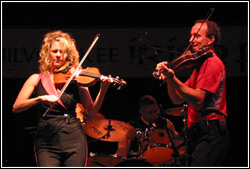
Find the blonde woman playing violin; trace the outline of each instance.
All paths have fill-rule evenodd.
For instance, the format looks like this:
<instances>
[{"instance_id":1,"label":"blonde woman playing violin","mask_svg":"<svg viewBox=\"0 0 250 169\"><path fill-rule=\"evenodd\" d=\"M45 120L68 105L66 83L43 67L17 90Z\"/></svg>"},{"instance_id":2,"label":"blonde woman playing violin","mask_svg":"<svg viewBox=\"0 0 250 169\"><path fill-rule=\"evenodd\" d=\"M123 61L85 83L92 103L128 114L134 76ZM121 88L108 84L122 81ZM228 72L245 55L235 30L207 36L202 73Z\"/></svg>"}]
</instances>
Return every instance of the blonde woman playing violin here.
<instances>
[{"instance_id":1,"label":"blonde woman playing violin","mask_svg":"<svg viewBox=\"0 0 250 169\"><path fill-rule=\"evenodd\" d=\"M99 93L94 101L93 101L88 88L81 86L76 83L70 84L60 98L56 97L59 95L61 87L56 85L53 80L54 72L62 67L67 61L73 64L79 64L79 54L75 45L75 41L70 34L58 30L56 31L47 33L44 37L40 53L40 57L39 64L40 74L33 74L27 79L18 95L13 107L13 112L22 112L34 106L38 107L39 118L35 140L35 150L37 165L44 167L52 167L63 166L70 167L75 166L79 167L85 165L87 157L87 140L80 121L76 116L76 104L81 103L88 112L89 116L93 116L98 112L102 105L105 96L111 82L111 79L104 79L101 81ZM54 104L53 108L48 112L46 116L42 116L50 106ZM35 98L30 96L35 93Z\"/></svg>"}]
</instances>

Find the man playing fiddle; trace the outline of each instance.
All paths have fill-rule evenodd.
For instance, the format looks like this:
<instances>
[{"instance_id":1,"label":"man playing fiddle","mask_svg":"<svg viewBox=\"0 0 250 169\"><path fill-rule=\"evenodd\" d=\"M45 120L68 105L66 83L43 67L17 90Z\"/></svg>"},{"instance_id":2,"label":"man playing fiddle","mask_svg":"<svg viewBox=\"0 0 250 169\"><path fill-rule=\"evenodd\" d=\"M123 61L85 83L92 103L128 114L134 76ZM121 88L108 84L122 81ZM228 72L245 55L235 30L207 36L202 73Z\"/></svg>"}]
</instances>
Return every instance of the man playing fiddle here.
<instances>
[{"instance_id":1,"label":"man playing fiddle","mask_svg":"<svg viewBox=\"0 0 250 169\"><path fill-rule=\"evenodd\" d=\"M226 99L226 75L225 66L215 52L215 47L221 39L220 29L216 23L212 21L197 20L191 30L191 37L189 41L193 51L195 52L199 51L202 47L207 46L211 48L211 56L207 56L204 61L196 66L188 80L184 83L177 78L174 71L168 66L168 62L165 61L157 64L156 69L160 74L159 79L163 80L167 82L168 94L174 104L181 104L185 102L188 103L188 126L189 140L188 144L189 164L191 166L223 166L227 151L229 140L228 131L226 125L227 110Z\"/></svg>"}]
</instances>

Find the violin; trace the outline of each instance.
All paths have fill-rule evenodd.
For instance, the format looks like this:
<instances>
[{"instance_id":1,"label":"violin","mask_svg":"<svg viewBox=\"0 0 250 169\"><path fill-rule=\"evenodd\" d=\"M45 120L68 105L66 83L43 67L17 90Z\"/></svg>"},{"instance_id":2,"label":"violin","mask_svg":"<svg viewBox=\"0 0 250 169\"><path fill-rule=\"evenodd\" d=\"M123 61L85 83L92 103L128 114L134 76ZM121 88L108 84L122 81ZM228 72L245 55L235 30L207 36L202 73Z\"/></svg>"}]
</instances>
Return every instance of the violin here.
<instances>
[{"instance_id":1,"label":"violin","mask_svg":"<svg viewBox=\"0 0 250 169\"><path fill-rule=\"evenodd\" d=\"M177 58L169 62L167 66L175 71L179 71L185 68L189 68L201 63L203 63L207 58L212 56L212 51L210 47L208 46L204 46L198 51L194 53L192 53L189 51ZM161 74L160 71L160 70L153 72L153 76L156 78L159 78Z\"/></svg>"},{"instance_id":2,"label":"violin","mask_svg":"<svg viewBox=\"0 0 250 169\"><path fill-rule=\"evenodd\" d=\"M108 79L108 78L112 80L115 84L119 84L120 85L118 89L118 90L122 87L124 87L128 84L123 79L119 80L119 77L113 78L114 77L109 77L101 74L98 68L94 67L88 67L84 69L79 69L76 75L72 80L75 81L77 81L77 83L83 86L87 87L95 85L98 80L101 80L105 78ZM75 70L77 66L75 65L70 65L68 66L64 66L63 69L57 70L54 75L54 82L57 84L65 84L70 77L71 77Z\"/></svg>"}]
</instances>

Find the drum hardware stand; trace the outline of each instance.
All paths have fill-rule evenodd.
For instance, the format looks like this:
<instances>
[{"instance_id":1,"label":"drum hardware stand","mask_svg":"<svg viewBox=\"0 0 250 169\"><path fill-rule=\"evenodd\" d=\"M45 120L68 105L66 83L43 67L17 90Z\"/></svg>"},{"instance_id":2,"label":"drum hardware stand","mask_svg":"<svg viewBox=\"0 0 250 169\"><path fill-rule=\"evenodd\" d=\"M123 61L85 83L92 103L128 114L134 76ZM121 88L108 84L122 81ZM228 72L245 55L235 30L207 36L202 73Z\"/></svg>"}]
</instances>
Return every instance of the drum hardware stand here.
<instances>
[{"instance_id":1,"label":"drum hardware stand","mask_svg":"<svg viewBox=\"0 0 250 169\"><path fill-rule=\"evenodd\" d=\"M143 139L141 138L146 139L141 136L143 136L142 131L142 129L138 129L137 127L136 134L136 143L138 146L138 151L136 151L130 150L129 153L132 157L133 158L138 158L134 156L140 156L142 153L142 147L140 139Z\"/></svg>"},{"instance_id":2,"label":"drum hardware stand","mask_svg":"<svg viewBox=\"0 0 250 169\"><path fill-rule=\"evenodd\" d=\"M144 134L140 133L143 131L137 131L137 145L139 145L138 150L138 154L139 156L142 155L144 150L143 149L142 151L143 147L141 139L143 139L145 141L146 138L141 136L144 136L145 132ZM139 132L140 136L138 138L138 134Z\"/></svg>"},{"instance_id":3,"label":"drum hardware stand","mask_svg":"<svg viewBox=\"0 0 250 169\"><path fill-rule=\"evenodd\" d=\"M175 164L178 156L179 158L179 153L173 140L171 137L169 129L166 127L166 130L170 140L171 144L170 148L171 147L174 151L174 154L173 152L172 157L174 157L175 160L174 161Z\"/></svg>"},{"instance_id":4,"label":"drum hardware stand","mask_svg":"<svg viewBox=\"0 0 250 169\"><path fill-rule=\"evenodd\" d=\"M150 132L148 132L149 130L150 129L154 128L152 127L149 128L146 128L144 132L145 132L144 135L145 133L145 137L143 137L143 141L146 141L147 144L145 145L144 149L142 149L143 147L141 144L139 148L141 150L139 151L141 156L146 150L150 148L150 142L151 138L148 133Z\"/></svg>"},{"instance_id":5,"label":"drum hardware stand","mask_svg":"<svg viewBox=\"0 0 250 169\"><path fill-rule=\"evenodd\" d=\"M111 137L110 136L110 131L114 131L114 129L112 125L110 125L111 123L111 119L109 119L109 123L106 129L108 130L106 134L99 138L88 142L89 143L90 143L103 139Z\"/></svg>"},{"instance_id":6,"label":"drum hardware stand","mask_svg":"<svg viewBox=\"0 0 250 169\"><path fill-rule=\"evenodd\" d=\"M188 150L188 135L187 122L188 118L187 120L187 113L188 105L186 104L183 105L184 111L184 117L183 121L184 125L184 142L186 146L185 151L184 158L185 162L185 166L188 166L189 157Z\"/></svg>"}]
</instances>

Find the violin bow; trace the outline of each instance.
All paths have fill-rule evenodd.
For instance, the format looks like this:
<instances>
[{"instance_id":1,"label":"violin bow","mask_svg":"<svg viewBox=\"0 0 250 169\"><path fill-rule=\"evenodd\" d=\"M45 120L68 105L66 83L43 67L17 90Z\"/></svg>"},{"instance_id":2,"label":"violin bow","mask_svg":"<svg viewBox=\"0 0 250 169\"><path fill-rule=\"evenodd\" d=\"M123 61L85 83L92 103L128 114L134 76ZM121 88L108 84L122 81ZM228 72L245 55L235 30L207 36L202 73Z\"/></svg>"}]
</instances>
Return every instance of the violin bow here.
<instances>
[{"instance_id":1,"label":"violin bow","mask_svg":"<svg viewBox=\"0 0 250 169\"><path fill-rule=\"evenodd\" d=\"M207 15L204 20L204 21L199 28L196 33L194 37L193 38L184 52L184 54L187 52L193 42L197 35L204 23L206 23L211 16L215 9L214 8L210 8L210 9Z\"/></svg>"},{"instance_id":2,"label":"violin bow","mask_svg":"<svg viewBox=\"0 0 250 169\"><path fill-rule=\"evenodd\" d=\"M60 98L65 91L68 86L72 80L77 74L82 64L85 60L92 49L99 38L100 37L100 33L96 35L93 41L85 54L81 60L79 64L74 72L71 76L67 81L61 90L59 96L58 94L58 99L60 99ZM51 111L54 106L55 106L56 102L54 102L46 111L43 115L44 118L50 110Z\"/></svg>"}]
</instances>

